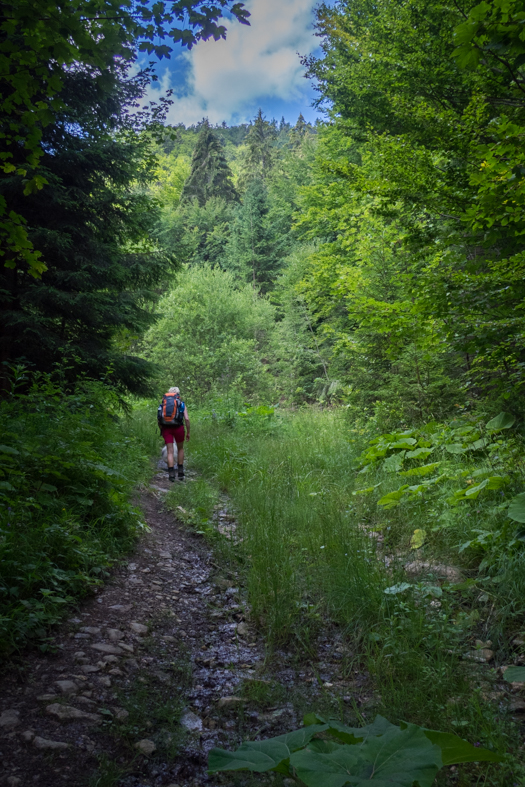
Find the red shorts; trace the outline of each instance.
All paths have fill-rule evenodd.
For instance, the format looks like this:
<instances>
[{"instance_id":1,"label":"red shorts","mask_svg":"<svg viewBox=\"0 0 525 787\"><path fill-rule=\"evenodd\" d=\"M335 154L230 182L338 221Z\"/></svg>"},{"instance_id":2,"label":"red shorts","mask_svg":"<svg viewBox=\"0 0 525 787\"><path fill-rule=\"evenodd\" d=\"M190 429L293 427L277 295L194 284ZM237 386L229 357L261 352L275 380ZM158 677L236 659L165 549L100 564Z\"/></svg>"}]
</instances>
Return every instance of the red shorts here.
<instances>
[{"instance_id":1,"label":"red shorts","mask_svg":"<svg viewBox=\"0 0 525 787\"><path fill-rule=\"evenodd\" d=\"M185 433L184 424L180 426L176 426L161 427L162 438L163 437L166 444L180 443L184 442Z\"/></svg>"}]
</instances>

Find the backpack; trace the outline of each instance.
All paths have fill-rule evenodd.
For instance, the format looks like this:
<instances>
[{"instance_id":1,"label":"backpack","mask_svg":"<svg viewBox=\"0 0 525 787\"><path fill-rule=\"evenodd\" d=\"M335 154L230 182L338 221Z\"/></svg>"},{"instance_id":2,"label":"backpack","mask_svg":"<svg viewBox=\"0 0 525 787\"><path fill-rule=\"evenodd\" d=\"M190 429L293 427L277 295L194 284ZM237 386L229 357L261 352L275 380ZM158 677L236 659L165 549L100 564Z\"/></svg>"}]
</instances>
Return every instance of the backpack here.
<instances>
[{"instance_id":1,"label":"backpack","mask_svg":"<svg viewBox=\"0 0 525 787\"><path fill-rule=\"evenodd\" d=\"M183 424L184 418L185 404L181 400L179 394L170 393L166 393L163 397L162 401L158 408L157 415L159 426L172 427L177 427Z\"/></svg>"}]
</instances>

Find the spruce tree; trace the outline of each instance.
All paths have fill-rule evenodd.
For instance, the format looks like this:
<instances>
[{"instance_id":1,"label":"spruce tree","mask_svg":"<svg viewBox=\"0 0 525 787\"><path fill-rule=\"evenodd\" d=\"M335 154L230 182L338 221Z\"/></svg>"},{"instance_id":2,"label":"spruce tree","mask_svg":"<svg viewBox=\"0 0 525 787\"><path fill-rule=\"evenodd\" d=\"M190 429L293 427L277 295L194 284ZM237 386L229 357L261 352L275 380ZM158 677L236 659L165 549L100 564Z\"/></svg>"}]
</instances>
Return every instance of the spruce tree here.
<instances>
[{"instance_id":1,"label":"spruce tree","mask_svg":"<svg viewBox=\"0 0 525 787\"><path fill-rule=\"evenodd\" d=\"M251 179L248 187L231 228L231 235L227 250L226 265L240 277L253 285L254 289L266 292L271 288L280 266L280 257L278 253L279 239L269 219L269 207L267 189L261 179Z\"/></svg>"},{"instance_id":2,"label":"spruce tree","mask_svg":"<svg viewBox=\"0 0 525 787\"><path fill-rule=\"evenodd\" d=\"M67 76L60 96L64 109L44 131L41 169L47 181L42 190L24 197L16 176L2 181L0 193L27 222L29 238L40 251L48 269L37 279L24 270L0 269L0 360L10 363L20 358L37 370L48 371L60 365L66 380L73 381L80 373L92 377L105 376L123 390L146 393L150 364L128 353L134 339L154 321L148 304L156 298L155 288L170 267L166 256L149 241L158 214L144 187L148 181L148 148L143 135L136 134L126 119L127 108L143 95L139 80L128 79L124 73L108 75L103 91L89 73L78 70Z\"/></svg>"},{"instance_id":3,"label":"spruce tree","mask_svg":"<svg viewBox=\"0 0 525 787\"><path fill-rule=\"evenodd\" d=\"M269 174L275 162L276 153L275 148L275 143L277 135L275 125L265 120L261 109L260 108L254 122L249 130L246 142L248 151L245 162L243 181L247 182L253 178L260 177L265 180Z\"/></svg>"},{"instance_id":4,"label":"spruce tree","mask_svg":"<svg viewBox=\"0 0 525 787\"><path fill-rule=\"evenodd\" d=\"M227 202L235 202L238 198L232 179L232 172L227 162L220 142L205 120L199 134L192 158L190 175L185 184L181 197L181 205L197 199L199 206L204 206L211 197L220 198Z\"/></svg>"},{"instance_id":5,"label":"spruce tree","mask_svg":"<svg viewBox=\"0 0 525 787\"><path fill-rule=\"evenodd\" d=\"M299 147L308 132L309 126L306 122L301 112L296 123L296 125L291 129L290 136L293 147Z\"/></svg>"}]
</instances>

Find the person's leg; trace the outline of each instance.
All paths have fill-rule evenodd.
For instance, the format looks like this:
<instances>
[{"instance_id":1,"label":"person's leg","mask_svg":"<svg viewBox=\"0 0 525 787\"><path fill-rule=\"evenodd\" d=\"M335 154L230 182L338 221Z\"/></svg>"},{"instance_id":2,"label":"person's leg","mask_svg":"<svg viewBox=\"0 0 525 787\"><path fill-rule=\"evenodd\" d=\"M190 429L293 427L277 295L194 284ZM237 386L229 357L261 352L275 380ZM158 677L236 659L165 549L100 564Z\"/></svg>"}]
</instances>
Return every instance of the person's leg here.
<instances>
[{"instance_id":1,"label":"person's leg","mask_svg":"<svg viewBox=\"0 0 525 787\"><path fill-rule=\"evenodd\" d=\"M167 460L169 479L171 481L175 481L174 454L174 438L172 433L166 429L167 430L163 430L163 436L165 441L167 452Z\"/></svg>"},{"instance_id":2,"label":"person's leg","mask_svg":"<svg viewBox=\"0 0 525 787\"><path fill-rule=\"evenodd\" d=\"M184 469L183 465L184 459L184 442L177 442L177 446L178 474L179 479L184 478Z\"/></svg>"}]
</instances>

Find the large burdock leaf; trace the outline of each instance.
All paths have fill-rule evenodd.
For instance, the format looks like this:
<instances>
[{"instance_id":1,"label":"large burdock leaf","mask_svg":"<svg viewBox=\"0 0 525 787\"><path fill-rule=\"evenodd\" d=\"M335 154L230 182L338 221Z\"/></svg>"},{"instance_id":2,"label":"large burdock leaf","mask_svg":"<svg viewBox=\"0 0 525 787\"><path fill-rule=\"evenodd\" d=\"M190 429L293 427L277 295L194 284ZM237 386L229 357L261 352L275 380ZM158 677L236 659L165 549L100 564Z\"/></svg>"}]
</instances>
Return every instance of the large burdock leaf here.
<instances>
[{"instance_id":1,"label":"large burdock leaf","mask_svg":"<svg viewBox=\"0 0 525 787\"><path fill-rule=\"evenodd\" d=\"M521 523L525 523L525 493L519 494L511 500L508 511L508 517L514 521Z\"/></svg>"},{"instance_id":2,"label":"large burdock leaf","mask_svg":"<svg viewBox=\"0 0 525 787\"><path fill-rule=\"evenodd\" d=\"M468 742L451 733L447 733L425 729L424 732L428 739L434 744L440 747L443 764L445 766L470 762L479 762L483 761L494 762L500 762L504 759L499 755L487 749L474 746Z\"/></svg>"},{"instance_id":3,"label":"large burdock leaf","mask_svg":"<svg viewBox=\"0 0 525 787\"><path fill-rule=\"evenodd\" d=\"M300 779L309 787L342 787L346 784L350 784L354 787L363 787L371 783L376 787L406 787L414 785L421 787L431 787L437 773L442 764L440 748L432 743L425 734L423 730L415 725L407 725L406 729L393 728L380 736L370 736L360 745L342 745L338 750L328 754L315 753L307 749L293 754L290 759L290 763L295 769Z\"/></svg>"},{"instance_id":4,"label":"large burdock leaf","mask_svg":"<svg viewBox=\"0 0 525 787\"><path fill-rule=\"evenodd\" d=\"M434 471L441 463L439 462L432 463L413 468L409 470L398 473L403 476L423 476L428 475Z\"/></svg>"},{"instance_id":5,"label":"large burdock leaf","mask_svg":"<svg viewBox=\"0 0 525 787\"><path fill-rule=\"evenodd\" d=\"M400 501L404 496L405 492L408 488L407 483L397 490L388 494L384 496L378 501L377 505L383 506L385 509L389 509L398 505Z\"/></svg>"},{"instance_id":6,"label":"large burdock leaf","mask_svg":"<svg viewBox=\"0 0 525 787\"><path fill-rule=\"evenodd\" d=\"M271 740L282 743L286 745L290 752L293 752L303 747L311 741L316 734L328 730L330 725L327 723L323 723L313 725L285 734L276 737Z\"/></svg>"},{"instance_id":7,"label":"large burdock leaf","mask_svg":"<svg viewBox=\"0 0 525 787\"><path fill-rule=\"evenodd\" d=\"M514 425L515 421L515 416L505 412L501 412L498 416L490 420L486 425L486 429L490 431L498 431L510 428Z\"/></svg>"},{"instance_id":8,"label":"large burdock leaf","mask_svg":"<svg viewBox=\"0 0 525 787\"><path fill-rule=\"evenodd\" d=\"M456 443L452 443L450 444L446 444L445 447L446 451L452 454L460 454L464 453L465 449L465 448L462 444Z\"/></svg>"},{"instance_id":9,"label":"large burdock leaf","mask_svg":"<svg viewBox=\"0 0 525 787\"><path fill-rule=\"evenodd\" d=\"M215 747L210 751L208 761L208 771L211 773L219 771L227 771L248 770L259 773L274 770L286 762L290 755L290 751L285 744L271 740L245 743L235 752L230 752Z\"/></svg>"},{"instance_id":10,"label":"large burdock leaf","mask_svg":"<svg viewBox=\"0 0 525 787\"><path fill-rule=\"evenodd\" d=\"M506 669L503 676L505 680L512 683L517 682L525 682L525 667L511 666Z\"/></svg>"},{"instance_id":11,"label":"large burdock leaf","mask_svg":"<svg viewBox=\"0 0 525 787\"><path fill-rule=\"evenodd\" d=\"M425 459L432 453L434 449L430 448L421 447L406 453L406 458L408 459L415 458L419 458L423 460Z\"/></svg>"},{"instance_id":12,"label":"large burdock leaf","mask_svg":"<svg viewBox=\"0 0 525 787\"><path fill-rule=\"evenodd\" d=\"M363 742L370 736L380 736L391 730L399 728L378 714L375 719L371 724L359 728L350 727L334 719L325 720L322 716L311 714L305 717L305 724L309 723L312 717L318 722L326 722L328 726L328 732L343 742L349 744L355 744Z\"/></svg>"},{"instance_id":13,"label":"large burdock leaf","mask_svg":"<svg viewBox=\"0 0 525 787\"><path fill-rule=\"evenodd\" d=\"M306 745L318 733L328 729L328 724L314 724L309 727L270 739L261 741L246 742L233 753L216 747L209 752L208 767L208 772L247 770L260 773L272 770L288 774L288 761L292 752Z\"/></svg>"},{"instance_id":14,"label":"large burdock leaf","mask_svg":"<svg viewBox=\"0 0 525 787\"><path fill-rule=\"evenodd\" d=\"M383 463L383 469L386 471L391 473L399 471L403 465L403 460L405 455L405 451L400 451L399 453L393 454L386 459Z\"/></svg>"}]
</instances>

